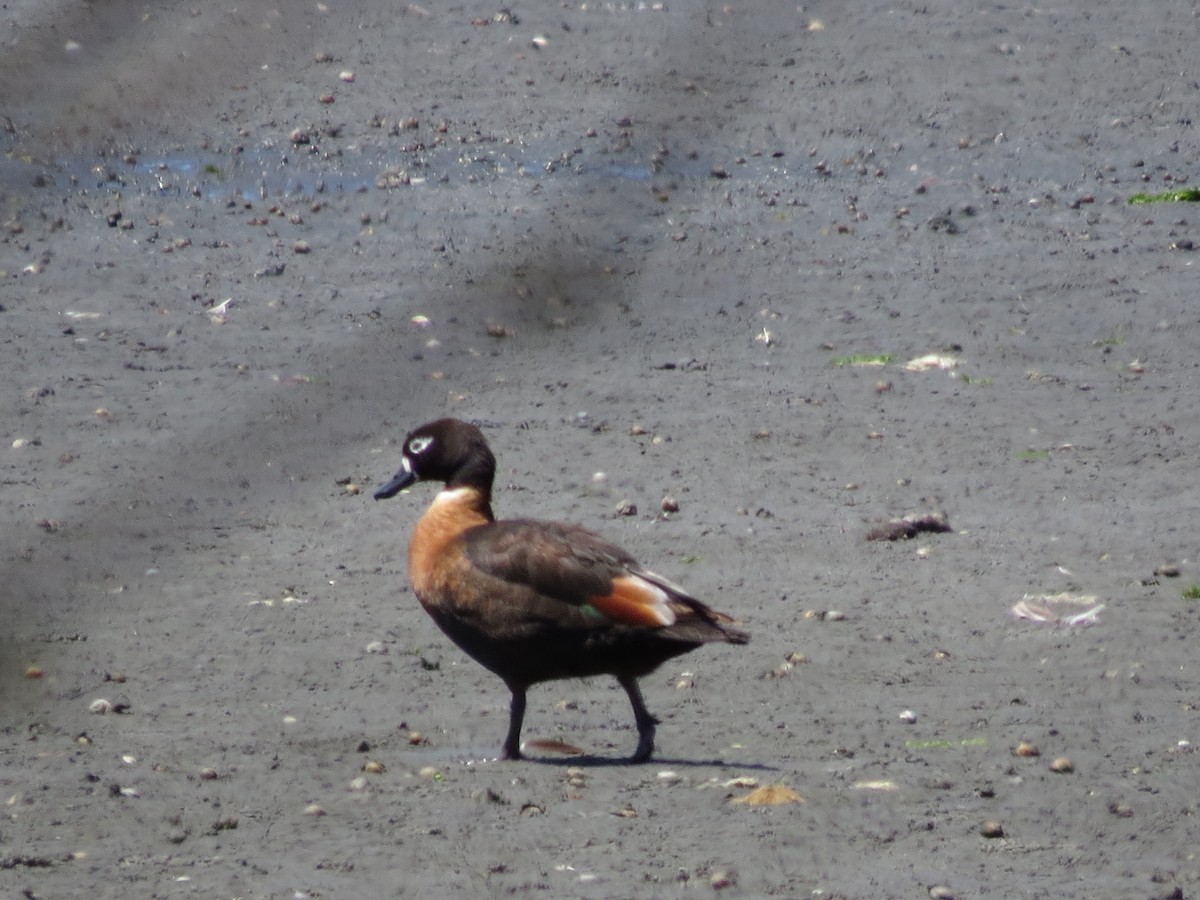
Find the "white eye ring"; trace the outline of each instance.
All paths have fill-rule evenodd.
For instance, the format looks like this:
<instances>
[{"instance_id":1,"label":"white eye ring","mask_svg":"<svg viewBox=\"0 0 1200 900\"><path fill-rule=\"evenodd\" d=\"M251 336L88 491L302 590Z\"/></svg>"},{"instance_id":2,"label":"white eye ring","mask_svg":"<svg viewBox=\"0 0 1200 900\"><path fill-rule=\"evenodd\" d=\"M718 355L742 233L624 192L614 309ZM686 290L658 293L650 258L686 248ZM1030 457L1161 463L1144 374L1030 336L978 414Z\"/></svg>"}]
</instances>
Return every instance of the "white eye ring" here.
<instances>
[{"instance_id":1,"label":"white eye ring","mask_svg":"<svg viewBox=\"0 0 1200 900\"><path fill-rule=\"evenodd\" d=\"M410 440L407 446L407 451L414 455L418 455L426 450L433 442L433 437L424 436L422 437L416 437Z\"/></svg>"}]
</instances>

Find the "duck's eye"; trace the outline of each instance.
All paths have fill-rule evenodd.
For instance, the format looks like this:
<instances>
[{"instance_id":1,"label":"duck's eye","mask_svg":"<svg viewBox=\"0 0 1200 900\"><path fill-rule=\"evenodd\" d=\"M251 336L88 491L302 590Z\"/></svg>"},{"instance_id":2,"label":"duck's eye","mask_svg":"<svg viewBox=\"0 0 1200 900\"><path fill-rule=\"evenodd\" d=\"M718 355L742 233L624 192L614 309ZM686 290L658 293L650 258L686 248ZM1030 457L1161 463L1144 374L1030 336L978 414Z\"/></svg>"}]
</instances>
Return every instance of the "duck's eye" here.
<instances>
[{"instance_id":1,"label":"duck's eye","mask_svg":"<svg viewBox=\"0 0 1200 900\"><path fill-rule=\"evenodd\" d=\"M417 455L425 451L433 443L433 438L426 436L412 438L408 443L407 450L411 455Z\"/></svg>"}]
</instances>

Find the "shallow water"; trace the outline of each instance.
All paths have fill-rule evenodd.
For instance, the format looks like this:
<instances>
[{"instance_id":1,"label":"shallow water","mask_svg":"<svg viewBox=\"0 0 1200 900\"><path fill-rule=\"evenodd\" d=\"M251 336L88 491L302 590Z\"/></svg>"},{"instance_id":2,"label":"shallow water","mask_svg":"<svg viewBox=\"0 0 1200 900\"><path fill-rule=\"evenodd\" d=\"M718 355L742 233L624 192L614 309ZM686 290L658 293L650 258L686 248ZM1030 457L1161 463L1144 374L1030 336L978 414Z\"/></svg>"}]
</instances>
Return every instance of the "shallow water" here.
<instances>
[{"instance_id":1,"label":"shallow water","mask_svg":"<svg viewBox=\"0 0 1200 900\"><path fill-rule=\"evenodd\" d=\"M242 148L229 152L187 152L149 153L123 160L84 155L61 158L49 163L9 158L0 158L0 184L7 194L48 187L118 194L188 196L213 201L237 199L248 202L362 192L380 188L382 179L393 176L395 188L424 189L519 178L550 184L578 182L643 183L716 179L764 184L783 190L851 170L851 155L823 167L814 155L795 153L742 157L727 161L714 154L676 153L649 155L634 150L611 152L578 146L566 149L550 140L522 145L491 143L437 147L418 153L395 154L376 150L344 149L328 155L304 146ZM867 157L865 166L873 174L878 168L894 190L905 192L924 180L1024 183L1063 189L1095 178L1082 159L1011 144L959 152L898 150L887 161Z\"/></svg>"}]
</instances>

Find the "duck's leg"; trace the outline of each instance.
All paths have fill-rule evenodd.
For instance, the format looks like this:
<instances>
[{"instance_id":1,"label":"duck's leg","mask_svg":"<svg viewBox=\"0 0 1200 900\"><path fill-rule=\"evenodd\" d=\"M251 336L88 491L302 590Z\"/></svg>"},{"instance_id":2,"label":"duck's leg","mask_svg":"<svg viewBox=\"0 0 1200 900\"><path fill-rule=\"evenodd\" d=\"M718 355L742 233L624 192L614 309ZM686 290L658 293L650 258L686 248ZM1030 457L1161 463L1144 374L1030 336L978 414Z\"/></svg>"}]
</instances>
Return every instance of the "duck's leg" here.
<instances>
[{"instance_id":1,"label":"duck's leg","mask_svg":"<svg viewBox=\"0 0 1200 900\"><path fill-rule=\"evenodd\" d=\"M503 747L501 759L517 760L522 758L520 747L520 734L522 727L526 704L526 687L522 685L514 685L510 684L509 687L512 693L510 708L510 718L508 732Z\"/></svg>"},{"instance_id":2,"label":"duck's leg","mask_svg":"<svg viewBox=\"0 0 1200 900\"><path fill-rule=\"evenodd\" d=\"M631 758L631 762L638 763L648 761L653 751L657 720L647 709L642 696L636 678L626 675L618 675L617 680L627 693L632 706L639 735L639 742L635 752Z\"/></svg>"}]
</instances>

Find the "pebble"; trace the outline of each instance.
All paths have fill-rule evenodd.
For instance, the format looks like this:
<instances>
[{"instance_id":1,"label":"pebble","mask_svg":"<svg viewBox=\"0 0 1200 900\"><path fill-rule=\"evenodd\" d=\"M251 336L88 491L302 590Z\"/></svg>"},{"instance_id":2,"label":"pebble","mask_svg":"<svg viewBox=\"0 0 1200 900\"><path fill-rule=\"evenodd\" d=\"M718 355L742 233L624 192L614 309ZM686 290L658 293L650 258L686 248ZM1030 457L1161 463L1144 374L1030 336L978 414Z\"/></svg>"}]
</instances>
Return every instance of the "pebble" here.
<instances>
[{"instance_id":1,"label":"pebble","mask_svg":"<svg viewBox=\"0 0 1200 900\"><path fill-rule=\"evenodd\" d=\"M1004 830L1000 823L993 821L988 821L983 823L980 829L980 833L983 837L991 839L1004 837Z\"/></svg>"},{"instance_id":2,"label":"pebble","mask_svg":"<svg viewBox=\"0 0 1200 900\"><path fill-rule=\"evenodd\" d=\"M1051 763L1050 767L1053 772L1064 774L1074 772L1074 766L1071 760L1067 756L1062 756L1057 758Z\"/></svg>"},{"instance_id":3,"label":"pebble","mask_svg":"<svg viewBox=\"0 0 1200 900\"><path fill-rule=\"evenodd\" d=\"M803 797L787 786L782 784L772 784L755 788L748 794L730 799L732 803L753 806L772 806L796 804L801 804L805 802Z\"/></svg>"},{"instance_id":4,"label":"pebble","mask_svg":"<svg viewBox=\"0 0 1200 900\"><path fill-rule=\"evenodd\" d=\"M735 882L733 878L728 872L721 870L717 870L712 873L710 877L710 885L715 890L721 890L732 886Z\"/></svg>"}]
</instances>

